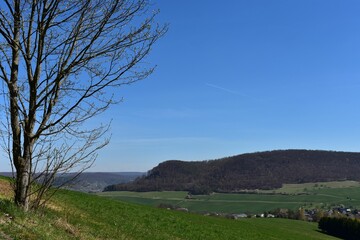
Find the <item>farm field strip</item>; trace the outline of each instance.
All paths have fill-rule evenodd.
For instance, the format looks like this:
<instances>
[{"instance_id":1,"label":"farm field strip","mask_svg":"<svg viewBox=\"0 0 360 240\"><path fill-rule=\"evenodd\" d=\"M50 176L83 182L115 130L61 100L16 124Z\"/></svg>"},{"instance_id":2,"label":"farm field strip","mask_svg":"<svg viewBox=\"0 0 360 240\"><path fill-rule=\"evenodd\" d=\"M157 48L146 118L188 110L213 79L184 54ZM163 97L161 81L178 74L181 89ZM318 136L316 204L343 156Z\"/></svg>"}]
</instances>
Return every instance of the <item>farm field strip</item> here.
<instances>
[{"instance_id":1,"label":"farm field strip","mask_svg":"<svg viewBox=\"0 0 360 240\"><path fill-rule=\"evenodd\" d=\"M233 203L292 203L301 204L305 202L299 201L276 201L256 200L236 200L216 199L190 199L170 198L158 198L160 197L153 198L141 197L127 196L125 197L136 198L144 199L161 200L177 201L186 202L214 202ZM121 196L115 197L117 196L114 196L110 198L112 198L116 199L117 198L121 199Z\"/></svg>"},{"instance_id":2,"label":"farm field strip","mask_svg":"<svg viewBox=\"0 0 360 240\"><path fill-rule=\"evenodd\" d=\"M302 204L310 202L317 203L321 204L323 202L319 201L315 200L317 199L310 201L308 198L306 201L292 200L294 201L280 199L278 200L259 200L255 197L256 198L242 200L240 199L236 200L222 199L192 199L170 198L162 198L158 197L154 198L143 197L131 196L125 196L121 195L123 196L106 196L108 197L121 200L125 198L144 199L174 201L185 202L189 203L193 202L194 203L198 202L211 203L264 203L272 203L277 204L275 203L283 204L281 203L288 204L286 203L293 204ZM331 201L327 201L327 203L334 203L337 201L335 200ZM335 197L338 199L343 199L345 198ZM264 195L259 194L259 198ZM327 195L323 195L321 196L325 196Z\"/></svg>"},{"instance_id":3,"label":"farm field strip","mask_svg":"<svg viewBox=\"0 0 360 240\"><path fill-rule=\"evenodd\" d=\"M317 194L318 196L322 196L331 197L339 199L343 199L343 197L339 196L332 195L328 194ZM357 199L352 199L355 200Z\"/></svg>"}]
</instances>

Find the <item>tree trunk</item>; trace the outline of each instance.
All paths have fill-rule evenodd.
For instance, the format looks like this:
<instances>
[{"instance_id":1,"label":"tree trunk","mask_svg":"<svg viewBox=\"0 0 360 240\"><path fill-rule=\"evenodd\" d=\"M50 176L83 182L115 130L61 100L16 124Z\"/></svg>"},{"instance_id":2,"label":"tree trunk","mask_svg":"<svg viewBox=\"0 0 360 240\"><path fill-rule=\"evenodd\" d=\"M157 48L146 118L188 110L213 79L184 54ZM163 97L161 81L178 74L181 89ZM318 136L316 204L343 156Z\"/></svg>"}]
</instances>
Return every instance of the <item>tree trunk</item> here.
<instances>
[{"instance_id":1,"label":"tree trunk","mask_svg":"<svg viewBox=\"0 0 360 240\"><path fill-rule=\"evenodd\" d=\"M29 196L28 192L30 183L30 164L24 162L30 162L23 159L24 163L26 163L17 169L16 180L15 198L15 202L18 206L22 207L24 211L30 210L29 209Z\"/></svg>"},{"instance_id":2,"label":"tree trunk","mask_svg":"<svg viewBox=\"0 0 360 240\"><path fill-rule=\"evenodd\" d=\"M18 75L19 73L20 41L21 17L20 2L21 1L17 0L14 3L13 22L14 20L13 38L11 45L12 53L11 70L10 83L8 83L10 99L10 111L12 135L12 147L13 161L17 172L16 176L15 195L15 203L26 211L29 209L29 198L28 193L30 181L31 161L31 146L30 141L25 141L30 139L25 138L27 133L24 133L24 146L28 148L24 148L24 153L22 156L21 126L22 122L20 122L18 100L19 102Z\"/></svg>"},{"instance_id":3,"label":"tree trunk","mask_svg":"<svg viewBox=\"0 0 360 240\"><path fill-rule=\"evenodd\" d=\"M15 203L19 206L22 207L25 211L29 210L29 201L30 203L29 195L31 180L31 166L33 146L34 141L29 138L25 132L24 135L24 144L23 142L24 149L24 153L22 157L18 155L18 164L15 165L17 173L16 178Z\"/></svg>"}]
</instances>

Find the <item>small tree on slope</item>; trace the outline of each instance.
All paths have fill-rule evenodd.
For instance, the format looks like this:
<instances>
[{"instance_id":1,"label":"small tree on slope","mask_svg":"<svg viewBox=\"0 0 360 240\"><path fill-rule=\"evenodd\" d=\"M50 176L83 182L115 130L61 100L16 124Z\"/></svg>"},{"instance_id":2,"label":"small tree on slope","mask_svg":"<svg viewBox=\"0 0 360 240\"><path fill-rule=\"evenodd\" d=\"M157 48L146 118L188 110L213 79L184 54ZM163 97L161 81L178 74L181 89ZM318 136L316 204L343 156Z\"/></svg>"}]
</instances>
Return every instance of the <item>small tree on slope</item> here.
<instances>
[{"instance_id":1,"label":"small tree on slope","mask_svg":"<svg viewBox=\"0 0 360 240\"><path fill-rule=\"evenodd\" d=\"M16 170L15 191L15 203L26 211L31 207L39 207L44 194L51 184L56 173L67 172L71 169L84 170L92 164L96 156L96 151L106 145L108 141L104 135L108 128L108 124L89 129L83 127L85 122L103 112L114 102L111 89L143 79L153 72L153 68L143 68L141 64L153 45L167 30L167 26L160 26L154 23L155 12L150 12L148 0L4 0L0 5L0 74L2 94L1 106L4 113L1 117L3 144ZM36 181L41 181L41 184L32 184Z\"/></svg>"}]
</instances>

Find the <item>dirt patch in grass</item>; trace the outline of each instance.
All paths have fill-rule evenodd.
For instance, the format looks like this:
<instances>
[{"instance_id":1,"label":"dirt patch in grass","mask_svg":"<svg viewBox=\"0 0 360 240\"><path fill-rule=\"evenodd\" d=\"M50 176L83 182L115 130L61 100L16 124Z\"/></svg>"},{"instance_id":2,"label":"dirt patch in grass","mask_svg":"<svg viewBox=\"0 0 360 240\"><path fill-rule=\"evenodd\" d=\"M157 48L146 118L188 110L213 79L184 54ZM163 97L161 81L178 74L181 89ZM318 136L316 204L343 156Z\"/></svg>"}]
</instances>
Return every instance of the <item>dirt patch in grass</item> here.
<instances>
[{"instance_id":1,"label":"dirt patch in grass","mask_svg":"<svg viewBox=\"0 0 360 240\"><path fill-rule=\"evenodd\" d=\"M14 191L12 186L10 182L5 180L0 179L0 196L5 198L9 199L13 197Z\"/></svg>"},{"instance_id":2,"label":"dirt patch in grass","mask_svg":"<svg viewBox=\"0 0 360 240\"><path fill-rule=\"evenodd\" d=\"M13 238L6 234L0 231L0 238L4 240L13 240Z\"/></svg>"},{"instance_id":3,"label":"dirt patch in grass","mask_svg":"<svg viewBox=\"0 0 360 240\"><path fill-rule=\"evenodd\" d=\"M64 210L64 208L58 204L53 203L55 202L48 201L50 202L47 202L45 206L49 209L57 212L63 212Z\"/></svg>"},{"instance_id":4,"label":"dirt patch in grass","mask_svg":"<svg viewBox=\"0 0 360 240\"><path fill-rule=\"evenodd\" d=\"M75 227L69 223L64 219L62 218L58 218L54 223L55 226L64 230L71 235L76 236L74 237L79 237L79 230Z\"/></svg>"}]
</instances>

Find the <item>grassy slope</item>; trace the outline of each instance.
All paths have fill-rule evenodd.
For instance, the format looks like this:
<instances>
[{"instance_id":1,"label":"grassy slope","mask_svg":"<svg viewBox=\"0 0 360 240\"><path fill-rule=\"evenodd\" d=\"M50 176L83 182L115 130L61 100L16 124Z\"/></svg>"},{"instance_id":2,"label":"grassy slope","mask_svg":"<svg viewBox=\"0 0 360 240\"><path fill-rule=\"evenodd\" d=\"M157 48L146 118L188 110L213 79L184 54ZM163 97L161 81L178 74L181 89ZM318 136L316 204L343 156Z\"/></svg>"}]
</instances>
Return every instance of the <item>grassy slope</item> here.
<instances>
[{"instance_id":1,"label":"grassy slope","mask_svg":"<svg viewBox=\"0 0 360 240\"><path fill-rule=\"evenodd\" d=\"M185 199L187 192L147 192L143 193L133 192L107 192L99 193L99 195L113 198L119 200L141 204L156 206L162 203L166 203L187 208L192 211L226 212L227 213L259 213L273 210L277 208L286 208L295 210L302 206L310 208L324 206L325 204L329 205L333 204L337 205L342 204L353 207L360 208L360 186L358 182L346 181L342 182L317 183L295 184L289 184L274 192L280 193L286 193L290 195L277 194L273 195L265 194L219 194L195 196L195 199ZM300 193L305 193L307 194L295 195Z\"/></svg>"},{"instance_id":2,"label":"grassy slope","mask_svg":"<svg viewBox=\"0 0 360 240\"><path fill-rule=\"evenodd\" d=\"M203 216L154 208L116 201L107 198L68 191L60 191L51 203L48 209L41 213L22 213L17 210L10 201L6 200L5 195L0 192L0 208L2 212L8 213L15 218L11 220L2 214L0 218L0 230L15 239L44 239L48 240L55 239L140 239L265 239L335 239L317 231L317 225L305 222L280 219L246 219L239 221ZM4 185L4 180L0 180L0 185Z\"/></svg>"}]
</instances>

